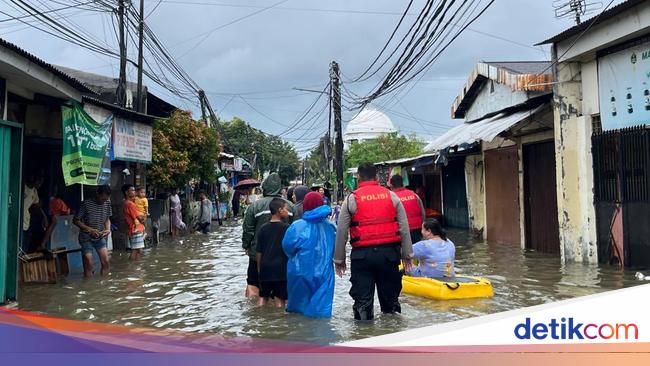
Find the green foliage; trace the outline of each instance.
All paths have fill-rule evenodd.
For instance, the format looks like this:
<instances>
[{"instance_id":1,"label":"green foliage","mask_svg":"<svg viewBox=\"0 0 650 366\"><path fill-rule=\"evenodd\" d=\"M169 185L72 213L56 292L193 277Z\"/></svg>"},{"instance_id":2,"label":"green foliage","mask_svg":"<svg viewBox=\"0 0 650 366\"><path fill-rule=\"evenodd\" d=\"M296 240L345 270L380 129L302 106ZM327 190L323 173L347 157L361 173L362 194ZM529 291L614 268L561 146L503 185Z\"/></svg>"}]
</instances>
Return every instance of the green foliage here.
<instances>
[{"instance_id":1,"label":"green foliage","mask_svg":"<svg viewBox=\"0 0 650 366\"><path fill-rule=\"evenodd\" d=\"M153 130L153 159L152 164L148 171L148 178L153 185L159 188L177 188L183 186L192 179L196 179L202 182L212 183L216 182L215 164L217 164L220 151L219 137L216 131L192 119L190 112L177 110L168 119L160 119L155 122Z\"/></svg>"},{"instance_id":2,"label":"green foliage","mask_svg":"<svg viewBox=\"0 0 650 366\"><path fill-rule=\"evenodd\" d=\"M307 159L306 170L306 183L308 186L314 183L322 183L327 181L334 182L336 181L335 172L329 169L329 164L325 156L325 151L328 149L330 155L333 154L332 147L326 136L325 136L320 139L319 143L310 153L309 157Z\"/></svg>"},{"instance_id":3,"label":"green foliage","mask_svg":"<svg viewBox=\"0 0 650 366\"><path fill-rule=\"evenodd\" d=\"M424 143L417 139L415 135L404 136L397 133L390 133L379 137L376 139L351 144L348 150L345 160L346 168L355 167L364 162L368 162L375 163L383 161L392 160L417 156L422 154Z\"/></svg>"},{"instance_id":4,"label":"green foliage","mask_svg":"<svg viewBox=\"0 0 650 366\"><path fill-rule=\"evenodd\" d=\"M252 127L246 122L238 117L235 117L230 121L222 123L222 139L225 146L225 150L231 153L236 154L244 158L252 164L255 175L258 179L263 172L276 172L280 175L283 185L288 185L291 180L295 179L299 171L300 160L293 146L276 136L268 135L259 130Z\"/></svg>"}]
</instances>

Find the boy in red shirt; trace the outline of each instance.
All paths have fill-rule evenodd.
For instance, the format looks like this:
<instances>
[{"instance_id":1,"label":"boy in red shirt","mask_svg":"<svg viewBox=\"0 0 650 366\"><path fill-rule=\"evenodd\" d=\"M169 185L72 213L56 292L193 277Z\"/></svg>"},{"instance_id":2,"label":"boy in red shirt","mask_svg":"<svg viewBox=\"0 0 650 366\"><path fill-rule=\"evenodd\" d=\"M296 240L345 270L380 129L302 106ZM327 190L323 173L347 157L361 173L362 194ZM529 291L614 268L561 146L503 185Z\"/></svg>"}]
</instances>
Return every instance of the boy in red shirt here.
<instances>
[{"instance_id":1,"label":"boy in red shirt","mask_svg":"<svg viewBox=\"0 0 650 366\"><path fill-rule=\"evenodd\" d=\"M135 203L136 193L134 186L129 184L126 184L121 188L125 198L123 209L124 219L128 229L128 238L131 250L130 259L135 260L139 259L142 255L144 247L144 227L143 222L147 219L140 211Z\"/></svg>"}]
</instances>

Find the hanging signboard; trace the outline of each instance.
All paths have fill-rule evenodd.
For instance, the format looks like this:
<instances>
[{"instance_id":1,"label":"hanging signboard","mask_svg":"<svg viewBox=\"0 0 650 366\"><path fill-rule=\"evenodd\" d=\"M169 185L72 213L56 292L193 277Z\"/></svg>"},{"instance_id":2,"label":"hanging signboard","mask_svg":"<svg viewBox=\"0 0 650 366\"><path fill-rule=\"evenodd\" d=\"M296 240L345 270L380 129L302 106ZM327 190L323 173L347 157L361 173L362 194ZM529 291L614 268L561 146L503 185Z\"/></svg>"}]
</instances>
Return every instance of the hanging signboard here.
<instances>
[{"instance_id":1,"label":"hanging signboard","mask_svg":"<svg viewBox=\"0 0 650 366\"><path fill-rule=\"evenodd\" d=\"M65 184L68 186L76 183L88 185L99 185L108 184L110 177L110 164L109 149L111 138L111 130L113 119L112 115L100 123L92 119L83 109L81 105L74 101L70 101L62 106L63 142L62 167Z\"/></svg>"},{"instance_id":2,"label":"hanging signboard","mask_svg":"<svg viewBox=\"0 0 650 366\"><path fill-rule=\"evenodd\" d=\"M126 120L116 117L115 120L113 134L113 158L117 160L146 163L151 163L152 157L152 127L144 124Z\"/></svg>"},{"instance_id":3,"label":"hanging signboard","mask_svg":"<svg viewBox=\"0 0 650 366\"><path fill-rule=\"evenodd\" d=\"M599 98L601 114L602 130L610 130L645 124L650 124L650 41L603 57L598 59L599 90Z\"/></svg>"}]
</instances>

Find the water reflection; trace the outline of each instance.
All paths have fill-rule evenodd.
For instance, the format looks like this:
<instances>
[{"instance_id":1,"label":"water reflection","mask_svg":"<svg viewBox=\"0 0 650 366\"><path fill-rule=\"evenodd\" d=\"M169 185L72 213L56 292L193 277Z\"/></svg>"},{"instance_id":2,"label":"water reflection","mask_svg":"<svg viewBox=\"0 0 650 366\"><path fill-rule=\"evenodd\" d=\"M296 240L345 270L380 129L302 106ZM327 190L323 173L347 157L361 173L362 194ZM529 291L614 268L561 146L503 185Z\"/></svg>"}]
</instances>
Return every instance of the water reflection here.
<instances>
[{"instance_id":1,"label":"water reflection","mask_svg":"<svg viewBox=\"0 0 650 366\"><path fill-rule=\"evenodd\" d=\"M63 278L55 285L25 285L21 287L19 307L24 310L42 312L53 316L117 324L176 329L186 331L203 332L305 341L325 344L356 339L544 303L642 283L634 279L634 274L614 268L580 264L561 265L558 257L524 250L518 247L499 243L488 243L470 238L464 231L451 232L450 236L457 246L457 267L459 273L484 276L493 280L495 298L446 301L435 301L409 296L401 296L403 315L378 315L374 323L357 323L353 321L349 291L349 275L336 281L333 319L310 319L269 307L259 308L243 297L248 257L242 255L240 247L241 227L225 227L209 236L194 236L163 244L146 252L146 257L138 263L129 262L126 253L114 253L111 258L112 272L109 277L85 280L79 275Z\"/></svg>"}]
</instances>

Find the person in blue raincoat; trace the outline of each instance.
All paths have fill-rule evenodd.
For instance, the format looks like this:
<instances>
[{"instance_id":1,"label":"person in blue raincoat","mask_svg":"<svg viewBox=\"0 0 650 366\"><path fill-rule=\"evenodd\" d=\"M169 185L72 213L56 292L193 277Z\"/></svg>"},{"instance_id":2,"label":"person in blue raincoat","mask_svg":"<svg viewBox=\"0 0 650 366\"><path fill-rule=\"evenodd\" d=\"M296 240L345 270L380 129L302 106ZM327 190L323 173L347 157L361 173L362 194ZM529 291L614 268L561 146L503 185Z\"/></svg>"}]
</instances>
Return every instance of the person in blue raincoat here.
<instances>
[{"instance_id":1,"label":"person in blue raincoat","mask_svg":"<svg viewBox=\"0 0 650 366\"><path fill-rule=\"evenodd\" d=\"M333 256L335 244L336 228L328 219L332 209L324 203L323 197L317 192L310 192L305 197L303 203L304 213L302 219L294 222L288 229L285 234L282 245L288 258L287 275L288 300L286 310L290 312L301 313L309 317L331 317L334 292L334 279Z\"/></svg>"}]
</instances>

